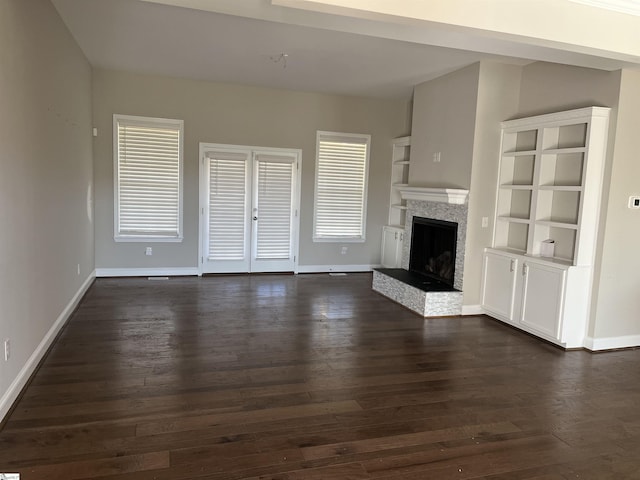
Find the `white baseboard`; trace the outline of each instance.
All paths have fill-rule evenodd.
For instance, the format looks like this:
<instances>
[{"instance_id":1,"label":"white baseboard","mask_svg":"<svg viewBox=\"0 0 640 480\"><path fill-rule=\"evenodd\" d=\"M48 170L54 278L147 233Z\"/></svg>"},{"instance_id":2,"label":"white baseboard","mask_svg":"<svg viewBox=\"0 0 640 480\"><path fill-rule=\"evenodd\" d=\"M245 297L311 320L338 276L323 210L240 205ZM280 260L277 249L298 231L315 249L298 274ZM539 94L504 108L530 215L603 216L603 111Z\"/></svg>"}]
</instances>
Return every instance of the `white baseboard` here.
<instances>
[{"instance_id":1,"label":"white baseboard","mask_svg":"<svg viewBox=\"0 0 640 480\"><path fill-rule=\"evenodd\" d=\"M96 268L96 277L137 277L160 276L197 276L199 273L197 267L171 267L165 268L159 267L161 268Z\"/></svg>"},{"instance_id":2,"label":"white baseboard","mask_svg":"<svg viewBox=\"0 0 640 480\"><path fill-rule=\"evenodd\" d=\"M481 305L463 305L462 308L462 315L481 315L486 314L481 306Z\"/></svg>"},{"instance_id":3,"label":"white baseboard","mask_svg":"<svg viewBox=\"0 0 640 480\"><path fill-rule=\"evenodd\" d=\"M0 400L0 421L2 421L7 414L17 398L62 328L65 324L96 277L96 273L94 270L87 278L56 320L27 361Z\"/></svg>"},{"instance_id":4,"label":"white baseboard","mask_svg":"<svg viewBox=\"0 0 640 480\"><path fill-rule=\"evenodd\" d=\"M629 335L627 336L598 338L586 337L584 343L585 348L592 351L597 351L613 349L635 347L640 346L640 335Z\"/></svg>"},{"instance_id":5,"label":"white baseboard","mask_svg":"<svg viewBox=\"0 0 640 480\"><path fill-rule=\"evenodd\" d=\"M298 265L298 273L319 273L342 272L364 272L371 271L375 268L379 268L381 265Z\"/></svg>"}]
</instances>

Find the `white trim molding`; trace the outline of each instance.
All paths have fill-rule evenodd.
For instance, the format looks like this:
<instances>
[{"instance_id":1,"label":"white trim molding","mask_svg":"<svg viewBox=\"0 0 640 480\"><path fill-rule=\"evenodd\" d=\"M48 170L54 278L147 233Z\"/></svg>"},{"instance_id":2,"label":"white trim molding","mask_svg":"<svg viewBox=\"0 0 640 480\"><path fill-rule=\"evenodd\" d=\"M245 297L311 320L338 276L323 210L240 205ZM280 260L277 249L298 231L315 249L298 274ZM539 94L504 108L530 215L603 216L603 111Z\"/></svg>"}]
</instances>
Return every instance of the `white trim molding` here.
<instances>
[{"instance_id":1,"label":"white trim molding","mask_svg":"<svg viewBox=\"0 0 640 480\"><path fill-rule=\"evenodd\" d=\"M470 316L483 315L486 313L485 312L481 305L477 304L479 305L463 305L462 308L462 313L460 313L464 316Z\"/></svg>"},{"instance_id":2,"label":"white trim molding","mask_svg":"<svg viewBox=\"0 0 640 480\"><path fill-rule=\"evenodd\" d=\"M442 188L419 187L411 186L397 188L401 194L401 198L404 200L414 200L430 202L434 202L452 204L458 204L462 205L466 203L469 192L469 190L462 189Z\"/></svg>"},{"instance_id":3,"label":"white trim molding","mask_svg":"<svg viewBox=\"0 0 640 480\"><path fill-rule=\"evenodd\" d=\"M298 265L298 273L321 273L344 272L367 272L371 271L375 268L380 268L382 265Z\"/></svg>"},{"instance_id":4,"label":"white trim molding","mask_svg":"<svg viewBox=\"0 0 640 480\"><path fill-rule=\"evenodd\" d=\"M71 316L96 277L95 272L93 270L76 293L68 303L27 361L2 397L0 397L0 422L7 415L14 403L44 357L58 334Z\"/></svg>"},{"instance_id":5,"label":"white trim molding","mask_svg":"<svg viewBox=\"0 0 640 480\"><path fill-rule=\"evenodd\" d=\"M96 277L137 277L160 276L197 276L199 273L197 267L170 267L166 268L96 268Z\"/></svg>"},{"instance_id":6,"label":"white trim molding","mask_svg":"<svg viewBox=\"0 0 640 480\"><path fill-rule=\"evenodd\" d=\"M637 0L570 0L573 2L593 7L617 12L631 15L640 16L640 5Z\"/></svg>"},{"instance_id":7,"label":"white trim molding","mask_svg":"<svg viewBox=\"0 0 640 480\"><path fill-rule=\"evenodd\" d=\"M584 343L585 348L591 351L598 351L614 349L637 347L640 346L640 335L626 335L628 336L595 338L591 337L586 337Z\"/></svg>"}]
</instances>

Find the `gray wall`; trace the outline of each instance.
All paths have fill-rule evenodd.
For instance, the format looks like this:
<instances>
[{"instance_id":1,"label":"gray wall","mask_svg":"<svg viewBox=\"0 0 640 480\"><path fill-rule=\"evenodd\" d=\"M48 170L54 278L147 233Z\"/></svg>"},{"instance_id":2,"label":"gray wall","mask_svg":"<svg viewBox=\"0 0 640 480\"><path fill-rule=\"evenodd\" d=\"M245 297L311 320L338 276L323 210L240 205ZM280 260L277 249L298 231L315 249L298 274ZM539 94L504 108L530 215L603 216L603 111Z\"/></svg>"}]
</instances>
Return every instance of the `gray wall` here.
<instances>
[{"instance_id":1,"label":"gray wall","mask_svg":"<svg viewBox=\"0 0 640 480\"><path fill-rule=\"evenodd\" d=\"M412 141L410 157L409 182L412 186L444 187L468 189L470 184L476 109L479 68L479 62L470 66L416 86L414 92L412 131ZM441 153L441 163L433 163L433 155L436 151Z\"/></svg>"},{"instance_id":2,"label":"gray wall","mask_svg":"<svg viewBox=\"0 0 640 480\"><path fill-rule=\"evenodd\" d=\"M391 139L408 133L408 102L370 99L280 90L133 74L95 69L93 86L94 124L101 132L95 142L96 226L96 266L105 268L126 267L196 267L198 247L198 143L203 142L302 149L302 185L300 244L300 265L357 265L380 264L381 228L386 223L391 162ZM113 113L182 119L185 123L184 216L184 241L180 244L115 243L113 239L113 174L112 119ZM340 244L312 242L316 130L371 134L372 138L371 159L369 174L366 244L350 243L348 255L340 255ZM153 256L144 256L144 248L147 244L153 246Z\"/></svg>"},{"instance_id":3,"label":"gray wall","mask_svg":"<svg viewBox=\"0 0 640 480\"><path fill-rule=\"evenodd\" d=\"M638 157L638 127L640 123L640 71L623 70L621 74L615 142L610 172L610 187L608 191L608 200L605 204L606 213L601 220L601 228L603 239L600 255L597 296L592 303L592 322L589 334L595 338L604 338L626 336L637 336L640 344L640 251L637 246L640 236L640 211L627 208L629 195L640 195L640 161Z\"/></svg>"},{"instance_id":4,"label":"gray wall","mask_svg":"<svg viewBox=\"0 0 640 480\"><path fill-rule=\"evenodd\" d=\"M619 73L541 62L536 62L523 67L521 90L517 118L590 106L598 106L615 107L617 102L619 79Z\"/></svg>"},{"instance_id":5,"label":"gray wall","mask_svg":"<svg viewBox=\"0 0 640 480\"><path fill-rule=\"evenodd\" d=\"M0 395L6 403L11 401L9 387L15 380L14 393L29 376L26 367L31 356L84 282L94 270L92 207L88 197L92 183L91 90L91 69L49 0L3 0L0 4L0 169L0 242L0 339L11 339L11 359L7 362L0 356ZM0 401L0 418L4 412Z\"/></svg>"},{"instance_id":6,"label":"gray wall","mask_svg":"<svg viewBox=\"0 0 640 480\"><path fill-rule=\"evenodd\" d=\"M501 131L500 122L513 116L518 108L522 70L521 67L490 62L481 62L477 92L476 121L473 142L473 154L467 225L467 242L465 262L464 305L477 305L481 303L482 258L484 247L491 247L500 153ZM488 227L482 228L482 217L487 217L489 221Z\"/></svg>"}]
</instances>

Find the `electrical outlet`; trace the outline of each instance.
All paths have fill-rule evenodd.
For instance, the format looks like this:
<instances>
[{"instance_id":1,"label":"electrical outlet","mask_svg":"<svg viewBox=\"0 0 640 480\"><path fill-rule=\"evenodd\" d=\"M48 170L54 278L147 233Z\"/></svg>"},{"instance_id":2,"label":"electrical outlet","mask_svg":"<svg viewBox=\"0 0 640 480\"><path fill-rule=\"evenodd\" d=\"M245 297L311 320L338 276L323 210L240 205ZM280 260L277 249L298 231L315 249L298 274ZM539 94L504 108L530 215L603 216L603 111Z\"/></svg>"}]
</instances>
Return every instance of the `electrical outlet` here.
<instances>
[{"instance_id":1,"label":"electrical outlet","mask_svg":"<svg viewBox=\"0 0 640 480\"><path fill-rule=\"evenodd\" d=\"M4 360L7 361L9 360L10 356L10 339L5 339L4 342Z\"/></svg>"},{"instance_id":2,"label":"electrical outlet","mask_svg":"<svg viewBox=\"0 0 640 480\"><path fill-rule=\"evenodd\" d=\"M348 247L346 246L342 246L341 249L341 253L342 255L346 255L348 250Z\"/></svg>"},{"instance_id":3,"label":"electrical outlet","mask_svg":"<svg viewBox=\"0 0 640 480\"><path fill-rule=\"evenodd\" d=\"M150 256L153 254L152 247L146 247L145 251L145 255Z\"/></svg>"},{"instance_id":4,"label":"electrical outlet","mask_svg":"<svg viewBox=\"0 0 640 480\"><path fill-rule=\"evenodd\" d=\"M441 152L435 152L433 155L433 162L436 163L440 163L441 159Z\"/></svg>"}]
</instances>

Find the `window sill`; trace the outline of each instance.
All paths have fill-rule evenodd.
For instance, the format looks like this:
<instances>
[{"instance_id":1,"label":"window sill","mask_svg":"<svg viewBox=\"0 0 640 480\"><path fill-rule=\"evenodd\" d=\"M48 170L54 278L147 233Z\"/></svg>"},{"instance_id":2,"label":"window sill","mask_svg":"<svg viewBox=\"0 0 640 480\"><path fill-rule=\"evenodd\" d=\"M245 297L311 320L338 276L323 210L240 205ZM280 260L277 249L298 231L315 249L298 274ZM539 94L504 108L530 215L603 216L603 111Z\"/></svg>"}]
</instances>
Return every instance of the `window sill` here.
<instances>
[{"instance_id":1,"label":"window sill","mask_svg":"<svg viewBox=\"0 0 640 480\"><path fill-rule=\"evenodd\" d=\"M366 239L365 238L345 237L313 237L313 242L316 243L365 243Z\"/></svg>"},{"instance_id":2,"label":"window sill","mask_svg":"<svg viewBox=\"0 0 640 480\"><path fill-rule=\"evenodd\" d=\"M118 236L113 238L116 243L139 243L143 242L150 243L180 243L183 241L183 237L157 237L131 236Z\"/></svg>"}]
</instances>

